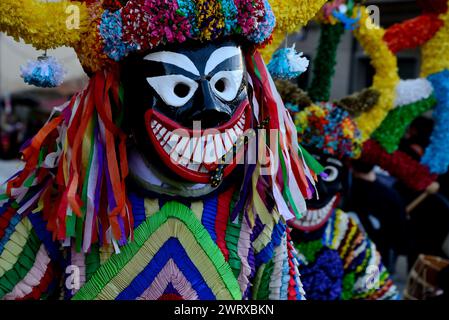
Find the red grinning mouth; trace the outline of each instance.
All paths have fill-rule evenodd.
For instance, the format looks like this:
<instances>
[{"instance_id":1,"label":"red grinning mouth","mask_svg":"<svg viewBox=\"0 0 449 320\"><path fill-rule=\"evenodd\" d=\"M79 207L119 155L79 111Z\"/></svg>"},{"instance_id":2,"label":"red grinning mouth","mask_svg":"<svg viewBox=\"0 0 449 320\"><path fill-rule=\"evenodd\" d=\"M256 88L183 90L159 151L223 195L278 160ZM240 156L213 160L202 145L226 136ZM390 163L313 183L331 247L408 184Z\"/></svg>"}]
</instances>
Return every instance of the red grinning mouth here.
<instances>
[{"instance_id":1,"label":"red grinning mouth","mask_svg":"<svg viewBox=\"0 0 449 320\"><path fill-rule=\"evenodd\" d=\"M229 121L215 128L197 129L192 129L184 127L155 110L151 109L146 112L145 117L146 129L154 146L160 157L169 168L182 177L188 180L199 183L209 183L211 178L211 173L217 166L222 157L226 154L231 151L234 145L239 138L244 135L245 131L251 127L251 108L248 101L244 101L237 109ZM237 159L241 156L241 151L231 163L227 164L224 170L224 176L228 175L235 167L237 163Z\"/></svg>"}]
</instances>

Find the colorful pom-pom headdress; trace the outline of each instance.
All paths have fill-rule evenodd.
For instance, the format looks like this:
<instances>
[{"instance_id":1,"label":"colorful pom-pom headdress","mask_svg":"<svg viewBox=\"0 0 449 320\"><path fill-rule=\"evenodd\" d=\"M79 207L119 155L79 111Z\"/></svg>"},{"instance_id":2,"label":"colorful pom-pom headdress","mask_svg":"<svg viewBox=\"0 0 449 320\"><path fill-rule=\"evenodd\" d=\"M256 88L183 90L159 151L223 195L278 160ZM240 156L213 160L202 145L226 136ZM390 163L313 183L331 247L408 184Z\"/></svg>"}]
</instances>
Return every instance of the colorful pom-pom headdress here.
<instances>
[{"instance_id":1,"label":"colorful pom-pom headdress","mask_svg":"<svg viewBox=\"0 0 449 320\"><path fill-rule=\"evenodd\" d=\"M21 38L41 50L62 46L74 47L85 70L89 72L96 72L114 61L119 61L132 52L142 52L173 43L183 43L190 40L203 42L216 40L229 36L239 37L246 43L260 46L269 40L275 25L275 18L267 0L235 0L209 1L177 0L173 1L165 0L95 1L74 1L44 2L32 0L17 1L7 0L0 3L0 21L1 29L16 38Z\"/></svg>"},{"instance_id":2,"label":"colorful pom-pom headdress","mask_svg":"<svg viewBox=\"0 0 449 320\"><path fill-rule=\"evenodd\" d=\"M361 148L361 139L359 130L348 112L330 103L323 103L318 105L312 105L295 114L294 120L298 131L298 138L300 143L305 146L322 152L325 154L341 158L346 157L354 158L360 155Z\"/></svg>"}]
</instances>

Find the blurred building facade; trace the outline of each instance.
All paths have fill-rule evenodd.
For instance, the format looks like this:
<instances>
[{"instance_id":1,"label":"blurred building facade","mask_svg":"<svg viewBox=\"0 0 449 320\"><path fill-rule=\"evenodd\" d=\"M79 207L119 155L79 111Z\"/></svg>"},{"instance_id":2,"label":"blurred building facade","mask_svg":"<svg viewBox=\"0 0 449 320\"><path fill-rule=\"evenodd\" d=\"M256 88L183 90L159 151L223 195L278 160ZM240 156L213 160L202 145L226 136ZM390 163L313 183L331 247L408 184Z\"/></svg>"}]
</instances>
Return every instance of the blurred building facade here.
<instances>
[{"instance_id":1,"label":"blurred building facade","mask_svg":"<svg viewBox=\"0 0 449 320\"><path fill-rule=\"evenodd\" d=\"M371 85L374 71L370 64L370 60L367 56L350 31L345 31L341 39L337 52L337 62L332 83L331 99L338 99L356 91L358 91ZM298 79L301 87L305 89L309 86L312 79L313 62L318 46L320 34L320 26L315 23L311 23L299 32L288 36L288 46L296 42L296 49L303 52L310 60L309 70ZM366 1L366 5L375 5L379 7L380 19L380 25L385 28L394 24L419 15L420 11L414 0L374 0L370 1ZM407 50L398 54L398 64L399 74L402 79L409 79L419 77L420 54L418 50Z\"/></svg>"}]
</instances>

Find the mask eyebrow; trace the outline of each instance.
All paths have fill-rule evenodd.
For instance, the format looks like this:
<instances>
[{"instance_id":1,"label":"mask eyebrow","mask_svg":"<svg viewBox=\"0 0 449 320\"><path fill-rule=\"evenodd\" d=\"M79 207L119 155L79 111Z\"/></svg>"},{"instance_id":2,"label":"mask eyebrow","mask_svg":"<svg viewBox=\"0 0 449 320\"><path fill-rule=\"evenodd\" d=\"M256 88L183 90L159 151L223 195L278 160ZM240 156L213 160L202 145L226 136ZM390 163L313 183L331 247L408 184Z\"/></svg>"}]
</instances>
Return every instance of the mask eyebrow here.
<instances>
[{"instance_id":1,"label":"mask eyebrow","mask_svg":"<svg viewBox=\"0 0 449 320\"><path fill-rule=\"evenodd\" d=\"M327 162L334 164L338 166L343 167L343 164L338 160L333 158L329 158L328 157Z\"/></svg>"},{"instance_id":2,"label":"mask eyebrow","mask_svg":"<svg viewBox=\"0 0 449 320\"><path fill-rule=\"evenodd\" d=\"M206 64L205 69L205 75L207 75L216 67L221 63L226 60L235 56L241 54L241 52L240 48L232 46L225 46L227 47L223 47L219 48L212 53L209 58Z\"/></svg>"},{"instance_id":3,"label":"mask eyebrow","mask_svg":"<svg viewBox=\"0 0 449 320\"><path fill-rule=\"evenodd\" d=\"M194 64L186 55L169 51L161 51L159 52L151 53L145 56L144 60L159 62L170 64L174 65L187 71L199 77L200 73L197 68Z\"/></svg>"}]
</instances>

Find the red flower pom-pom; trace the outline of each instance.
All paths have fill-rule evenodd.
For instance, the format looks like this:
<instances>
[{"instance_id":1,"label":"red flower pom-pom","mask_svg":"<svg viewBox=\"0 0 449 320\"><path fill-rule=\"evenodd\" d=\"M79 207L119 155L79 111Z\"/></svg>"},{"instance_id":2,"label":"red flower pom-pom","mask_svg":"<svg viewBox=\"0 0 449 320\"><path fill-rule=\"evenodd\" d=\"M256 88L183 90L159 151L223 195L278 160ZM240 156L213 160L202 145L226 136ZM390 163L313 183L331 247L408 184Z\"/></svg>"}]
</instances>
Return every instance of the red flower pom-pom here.
<instances>
[{"instance_id":1,"label":"red flower pom-pom","mask_svg":"<svg viewBox=\"0 0 449 320\"><path fill-rule=\"evenodd\" d=\"M437 179L437 175L431 174L428 167L421 164L402 151L395 151L394 153L390 154L383 149L375 140L369 140L364 143L361 159L364 162L379 166L390 173L390 174L398 179L411 189L419 191L426 189L431 183Z\"/></svg>"},{"instance_id":2,"label":"red flower pom-pom","mask_svg":"<svg viewBox=\"0 0 449 320\"><path fill-rule=\"evenodd\" d=\"M435 14L426 14L391 26L386 31L383 38L390 50L394 53L406 49L410 49L418 47L430 40L443 25L443 23Z\"/></svg>"}]
</instances>

